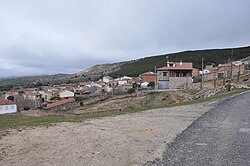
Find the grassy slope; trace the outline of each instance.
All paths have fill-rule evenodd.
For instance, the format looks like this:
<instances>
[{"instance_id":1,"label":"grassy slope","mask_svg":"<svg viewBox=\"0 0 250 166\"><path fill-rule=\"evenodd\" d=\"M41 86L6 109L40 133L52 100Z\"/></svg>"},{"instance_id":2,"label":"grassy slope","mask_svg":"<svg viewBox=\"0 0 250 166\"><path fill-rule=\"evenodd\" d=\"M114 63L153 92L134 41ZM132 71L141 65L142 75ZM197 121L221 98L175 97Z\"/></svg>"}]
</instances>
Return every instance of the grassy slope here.
<instances>
[{"instance_id":1,"label":"grassy slope","mask_svg":"<svg viewBox=\"0 0 250 166\"><path fill-rule=\"evenodd\" d=\"M137 76L142 73L149 71L154 71L154 67L157 66L157 67L161 67L165 65L167 60L166 57L167 55L169 59L169 61L180 61L180 60L184 61L193 62L195 68L201 68L201 57L205 58L204 59L205 64L211 62L215 63L217 65L220 63L224 63L230 60L231 55L231 51L232 49L212 49L210 50L186 51L184 52L155 56L143 58L135 61L132 61L122 66L120 71L115 72L110 76L121 76L125 75L132 76ZM234 54L232 58L233 60L237 60L250 56L250 45L249 47L235 48L232 50L234 50Z\"/></svg>"},{"instance_id":2,"label":"grassy slope","mask_svg":"<svg viewBox=\"0 0 250 166\"><path fill-rule=\"evenodd\" d=\"M98 118L102 118L102 117L119 115L132 113L139 112L147 110L156 108L171 107L184 105L195 104L203 102L207 102L212 100L216 100L230 96L234 95L241 92L246 91L244 90L237 90L235 91L234 91L223 94L205 99L191 100L192 101L180 102L175 104L171 104L159 106L151 106L149 105L143 108L139 109L128 110L126 111L115 113L106 112L102 113L97 113L82 115L76 115L60 116L56 116L34 117L30 117L24 116L18 113L16 114L8 114L0 115L0 132L0 137L4 135L6 133L1 133L10 128L17 129L21 130L24 127L46 126L48 126L52 125L56 123L65 122L82 122L88 119Z\"/></svg>"}]
</instances>

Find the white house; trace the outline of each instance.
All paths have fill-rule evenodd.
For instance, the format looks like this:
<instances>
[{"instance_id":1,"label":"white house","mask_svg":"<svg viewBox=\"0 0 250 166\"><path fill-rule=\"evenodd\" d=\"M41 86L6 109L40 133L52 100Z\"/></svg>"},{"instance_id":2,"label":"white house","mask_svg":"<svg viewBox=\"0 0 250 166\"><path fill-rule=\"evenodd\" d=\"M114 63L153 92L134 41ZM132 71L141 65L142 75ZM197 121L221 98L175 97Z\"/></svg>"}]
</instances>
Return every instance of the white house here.
<instances>
[{"instance_id":1,"label":"white house","mask_svg":"<svg viewBox=\"0 0 250 166\"><path fill-rule=\"evenodd\" d=\"M148 82L144 82L142 83L141 84L141 88L143 89L147 89L148 87L149 82L148 84Z\"/></svg>"},{"instance_id":2,"label":"white house","mask_svg":"<svg viewBox=\"0 0 250 166\"><path fill-rule=\"evenodd\" d=\"M66 90L61 92L60 91L59 95L61 98L65 98L74 97L74 92L73 92Z\"/></svg>"},{"instance_id":3,"label":"white house","mask_svg":"<svg viewBox=\"0 0 250 166\"><path fill-rule=\"evenodd\" d=\"M123 85L132 81L132 78L131 77L123 76L125 77L117 78L116 81L118 81L118 85Z\"/></svg>"},{"instance_id":4,"label":"white house","mask_svg":"<svg viewBox=\"0 0 250 166\"><path fill-rule=\"evenodd\" d=\"M16 102L15 102L8 100L4 100L0 99L0 114L14 113L17 112L17 106Z\"/></svg>"},{"instance_id":5,"label":"white house","mask_svg":"<svg viewBox=\"0 0 250 166\"><path fill-rule=\"evenodd\" d=\"M109 76L104 76L102 80L103 82L108 83L112 80L113 80L113 78Z\"/></svg>"}]
</instances>

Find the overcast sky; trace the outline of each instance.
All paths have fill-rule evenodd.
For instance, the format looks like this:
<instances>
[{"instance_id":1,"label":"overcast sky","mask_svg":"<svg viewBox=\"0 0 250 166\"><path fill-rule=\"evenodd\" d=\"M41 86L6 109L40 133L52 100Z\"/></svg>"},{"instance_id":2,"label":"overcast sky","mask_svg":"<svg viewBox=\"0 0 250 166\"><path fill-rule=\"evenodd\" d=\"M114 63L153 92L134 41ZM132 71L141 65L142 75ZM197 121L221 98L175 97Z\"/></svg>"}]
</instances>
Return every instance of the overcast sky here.
<instances>
[{"instance_id":1,"label":"overcast sky","mask_svg":"<svg viewBox=\"0 0 250 166\"><path fill-rule=\"evenodd\" d=\"M250 0L0 0L0 77L26 75L42 74L65 73L73 73L96 64L116 62L140 58L146 56L179 51L212 48L221 48L247 46L250 45Z\"/></svg>"}]
</instances>

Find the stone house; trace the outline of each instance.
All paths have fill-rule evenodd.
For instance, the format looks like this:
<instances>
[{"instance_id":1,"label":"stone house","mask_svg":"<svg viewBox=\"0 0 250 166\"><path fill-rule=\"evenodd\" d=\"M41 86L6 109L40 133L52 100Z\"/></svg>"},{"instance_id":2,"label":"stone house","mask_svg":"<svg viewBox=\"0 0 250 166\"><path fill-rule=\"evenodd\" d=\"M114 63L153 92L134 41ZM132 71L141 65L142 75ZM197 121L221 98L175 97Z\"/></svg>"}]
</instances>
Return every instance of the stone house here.
<instances>
[{"instance_id":1,"label":"stone house","mask_svg":"<svg viewBox=\"0 0 250 166\"><path fill-rule=\"evenodd\" d=\"M217 67L206 69L210 71L209 72L203 75L203 76L204 81L209 81L217 79L229 79L231 76L231 72L233 77L236 76L244 74L245 70L245 65L241 63L235 62L231 63L233 64L229 63L225 64L219 64Z\"/></svg>"},{"instance_id":2,"label":"stone house","mask_svg":"<svg viewBox=\"0 0 250 166\"><path fill-rule=\"evenodd\" d=\"M157 89L187 89L192 87L192 79L193 63L191 62L167 62L167 65L163 67L159 68L156 69L157 77L157 81L156 86L157 84Z\"/></svg>"}]
</instances>

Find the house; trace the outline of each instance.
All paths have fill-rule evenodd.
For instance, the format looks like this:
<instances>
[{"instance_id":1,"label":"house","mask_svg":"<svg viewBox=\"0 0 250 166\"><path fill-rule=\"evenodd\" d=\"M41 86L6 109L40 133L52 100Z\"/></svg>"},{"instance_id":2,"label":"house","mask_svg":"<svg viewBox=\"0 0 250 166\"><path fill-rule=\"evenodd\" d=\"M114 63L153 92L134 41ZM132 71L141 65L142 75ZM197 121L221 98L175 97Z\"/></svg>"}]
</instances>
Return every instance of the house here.
<instances>
[{"instance_id":1,"label":"house","mask_svg":"<svg viewBox=\"0 0 250 166\"><path fill-rule=\"evenodd\" d=\"M193 68L192 72L192 76L199 76L200 74L200 70L195 68Z\"/></svg>"},{"instance_id":2,"label":"house","mask_svg":"<svg viewBox=\"0 0 250 166\"><path fill-rule=\"evenodd\" d=\"M156 80L156 73L149 71L151 72L147 72L140 75L141 79L142 77L142 82L149 82L147 83L151 82L155 82Z\"/></svg>"},{"instance_id":3,"label":"house","mask_svg":"<svg viewBox=\"0 0 250 166\"><path fill-rule=\"evenodd\" d=\"M148 82L144 82L140 84L142 89L147 89L149 84Z\"/></svg>"},{"instance_id":4,"label":"house","mask_svg":"<svg viewBox=\"0 0 250 166\"><path fill-rule=\"evenodd\" d=\"M14 113L17 112L17 106L16 102L8 100L2 99L0 99L0 114Z\"/></svg>"},{"instance_id":5,"label":"house","mask_svg":"<svg viewBox=\"0 0 250 166\"><path fill-rule=\"evenodd\" d=\"M120 86L119 85L119 89L123 92L127 92L128 90L133 88L133 84L131 83L126 83L124 84Z\"/></svg>"},{"instance_id":6,"label":"house","mask_svg":"<svg viewBox=\"0 0 250 166\"><path fill-rule=\"evenodd\" d=\"M157 88L160 89L186 89L191 88L192 84L192 79L193 63L191 62L184 62L180 61L182 62L167 62L167 65L163 67L159 68L156 69L157 77Z\"/></svg>"},{"instance_id":7,"label":"house","mask_svg":"<svg viewBox=\"0 0 250 166\"><path fill-rule=\"evenodd\" d=\"M103 82L108 83L112 80L113 80L113 78L109 76L104 76L102 80Z\"/></svg>"},{"instance_id":8,"label":"house","mask_svg":"<svg viewBox=\"0 0 250 166\"><path fill-rule=\"evenodd\" d=\"M99 82L92 82L91 85L92 87L96 87L97 89L97 90L101 91L105 85L105 83Z\"/></svg>"},{"instance_id":9,"label":"house","mask_svg":"<svg viewBox=\"0 0 250 166\"><path fill-rule=\"evenodd\" d=\"M53 98L54 95L55 96L59 96L60 90L56 88L51 88L53 89L48 89L48 92L51 92Z\"/></svg>"},{"instance_id":10,"label":"house","mask_svg":"<svg viewBox=\"0 0 250 166\"><path fill-rule=\"evenodd\" d=\"M9 97L13 98L15 102L17 98L18 98L19 94L18 92L14 92L10 91L11 92L6 92L4 96L6 97L4 97L7 101Z\"/></svg>"},{"instance_id":11,"label":"house","mask_svg":"<svg viewBox=\"0 0 250 166\"><path fill-rule=\"evenodd\" d=\"M72 92L68 90L65 90L59 93L59 97L64 98L74 97L74 92Z\"/></svg>"},{"instance_id":12,"label":"house","mask_svg":"<svg viewBox=\"0 0 250 166\"><path fill-rule=\"evenodd\" d=\"M47 102L50 101L50 100L53 96L52 92L44 91L39 91L39 92L42 96L43 99L45 99L43 100Z\"/></svg>"},{"instance_id":13,"label":"house","mask_svg":"<svg viewBox=\"0 0 250 166\"><path fill-rule=\"evenodd\" d=\"M209 81L219 79L228 79L232 77L230 76L238 76L244 74L245 70L245 65L238 61L234 62L225 64L220 64L216 67L210 68L206 68L203 72L204 75L203 76L204 81ZM207 70L208 72L205 71Z\"/></svg>"},{"instance_id":14,"label":"house","mask_svg":"<svg viewBox=\"0 0 250 166\"><path fill-rule=\"evenodd\" d=\"M33 91L29 91L24 93L21 95L25 98L23 99L30 100L34 100L42 98L42 94L38 93L40 92Z\"/></svg>"},{"instance_id":15,"label":"house","mask_svg":"<svg viewBox=\"0 0 250 166\"><path fill-rule=\"evenodd\" d=\"M123 85L128 83L132 83L132 78L127 76L126 76L119 78L115 79L115 81L118 81L118 85Z\"/></svg>"}]
</instances>

